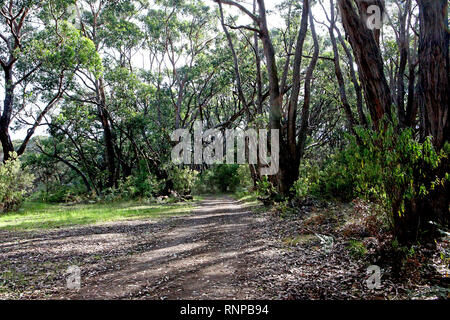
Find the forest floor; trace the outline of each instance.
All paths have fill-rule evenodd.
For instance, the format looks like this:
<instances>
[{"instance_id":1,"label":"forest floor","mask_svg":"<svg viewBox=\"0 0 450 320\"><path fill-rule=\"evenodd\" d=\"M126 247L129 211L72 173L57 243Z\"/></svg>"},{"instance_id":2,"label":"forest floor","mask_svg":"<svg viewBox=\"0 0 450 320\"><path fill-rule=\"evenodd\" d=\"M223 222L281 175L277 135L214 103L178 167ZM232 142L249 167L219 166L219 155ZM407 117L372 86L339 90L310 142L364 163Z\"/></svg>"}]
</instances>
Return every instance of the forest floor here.
<instances>
[{"instance_id":1,"label":"forest floor","mask_svg":"<svg viewBox=\"0 0 450 320\"><path fill-rule=\"evenodd\" d=\"M368 289L366 281L368 262L356 259L347 239L341 238L332 230L334 218L325 215L317 224L311 223L306 224L303 216L283 218L255 203L242 202L230 197L217 197L205 197L192 214L160 220L144 219L114 222L83 226L28 232L0 230L0 299L410 299L416 297L419 291L424 296L434 297L448 294L445 287L449 283L442 274L436 273L418 283L392 280L390 269L382 269L381 289ZM66 288L67 270L70 266L79 267L81 274L81 286L79 290ZM341 208L333 208L334 212L341 212ZM327 245L326 239L333 239Z\"/></svg>"}]
</instances>

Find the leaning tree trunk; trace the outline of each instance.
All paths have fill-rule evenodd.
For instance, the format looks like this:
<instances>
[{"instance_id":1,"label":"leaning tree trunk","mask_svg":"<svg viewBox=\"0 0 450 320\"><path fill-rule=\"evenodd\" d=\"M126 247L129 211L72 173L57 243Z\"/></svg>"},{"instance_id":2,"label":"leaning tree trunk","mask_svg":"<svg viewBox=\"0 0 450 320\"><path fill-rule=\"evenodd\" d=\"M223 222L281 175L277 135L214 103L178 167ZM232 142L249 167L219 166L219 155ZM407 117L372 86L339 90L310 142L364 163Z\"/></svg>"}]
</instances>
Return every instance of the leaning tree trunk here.
<instances>
[{"instance_id":1,"label":"leaning tree trunk","mask_svg":"<svg viewBox=\"0 0 450 320\"><path fill-rule=\"evenodd\" d=\"M377 40L377 33L369 29L364 21L364 16L359 16L353 7L351 1L347 0L338 0L343 25L353 50L364 92L367 108L369 109L372 120L377 129L378 125L382 117L387 114L391 119L391 109L392 99L388 83L384 74L382 57Z\"/></svg>"}]
</instances>

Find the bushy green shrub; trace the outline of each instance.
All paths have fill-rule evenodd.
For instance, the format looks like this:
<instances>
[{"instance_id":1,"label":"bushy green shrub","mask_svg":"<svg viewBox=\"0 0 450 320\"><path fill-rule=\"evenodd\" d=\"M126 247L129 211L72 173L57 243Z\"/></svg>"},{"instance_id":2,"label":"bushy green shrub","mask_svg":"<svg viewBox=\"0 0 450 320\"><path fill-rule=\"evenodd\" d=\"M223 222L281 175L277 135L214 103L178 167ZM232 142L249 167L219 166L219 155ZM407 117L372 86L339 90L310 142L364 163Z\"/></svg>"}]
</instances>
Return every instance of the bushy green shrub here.
<instances>
[{"instance_id":1,"label":"bushy green shrub","mask_svg":"<svg viewBox=\"0 0 450 320\"><path fill-rule=\"evenodd\" d=\"M301 164L299 170L299 178L294 184L292 188L296 198L301 200L309 196L320 196L320 187L319 183L322 172L318 164L314 164L310 161L305 159Z\"/></svg>"},{"instance_id":2,"label":"bushy green shrub","mask_svg":"<svg viewBox=\"0 0 450 320\"><path fill-rule=\"evenodd\" d=\"M263 176L260 181L257 182L257 194L263 197L270 197L276 193L276 189L274 185L270 182L267 176Z\"/></svg>"},{"instance_id":3,"label":"bushy green shrub","mask_svg":"<svg viewBox=\"0 0 450 320\"><path fill-rule=\"evenodd\" d=\"M239 185L240 179L238 175L239 165L234 164L230 165L225 164L221 164L214 167L214 171L213 180L214 185L218 187L220 191L224 192L229 191L235 191L236 187Z\"/></svg>"},{"instance_id":4,"label":"bushy green shrub","mask_svg":"<svg viewBox=\"0 0 450 320\"><path fill-rule=\"evenodd\" d=\"M156 176L150 172L147 167L142 160L137 171L131 176L127 178L125 182L121 183L118 191L123 194L123 197L128 199L137 197L144 198L149 198L160 193L163 188L165 184L165 180L158 180Z\"/></svg>"},{"instance_id":5,"label":"bushy green shrub","mask_svg":"<svg viewBox=\"0 0 450 320\"><path fill-rule=\"evenodd\" d=\"M239 179L239 184L236 188L236 191L249 191L253 186L253 182L250 170L249 165L239 165L239 167L237 171L237 175Z\"/></svg>"},{"instance_id":6,"label":"bushy green shrub","mask_svg":"<svg viewBox=\"0 0 450 320\"><path fill-rule=\"evenodd\" d=\"M179 194L185 195L191 193L198 178L198 171L189 169L190 168L183 168L175 167L170 170L169 174L169 178L173 181L174 190Z\"/></svg>"},{"instance_id":7,"label":"bushy green shrub","mask_svg":"<svg viewBox=\"0 0 450 320\"><path fill-rule=\"evenodd\" d=\"M156 176L148 172L140 171L135 175L129 176L124 182L120 182L118 188L116 188L115 192L121 200L126 200L138 198L151 198L159 194L164 187L165 181L163 180L158 180Z\"/></svg>"},{"instance_id":8,"label":"bushy green shrub","mask_svg":"<svg viewBox=\"0 0 450 320\"><path fill-rule=\"evenodd\" d=\"M24 200L27 191L31 188L33 181L33 175L29 173L27 169L22 167L21 163L16 154L12 153L10 159L0 166L0 212L6 212L18 209Z\"/></svg>"},{"instance_id":9,"label":"bushy green shrub","mask_svg":"<svg viewBox=\"0 0 450 320\"><path fill-rule=\"evenodd\" d=\"M120 201L141 198L145 198L149 199L159 194L167 181L162 180L158 180L156 176L146 170L145 165L141 164L133 175L127 177L124 181L120 181L116 188L109 188L104 191L102 195L103 200L110 201Z\"/></svg>"},{"instance_id":10,"label":"bushy green shrub","mask_svg":"<svg viewBox=\"0 0 450 320\"><path fill-rule=\"evenodd\" d=\"M448 167L448 159L450 151L450 146L448 142L442 151L436 152L429 137L423 143L416 140L411 129L402 129L396 130L394 125L387 123L384 130L378 131L357 129L359 144L354 136L349 137L349 142L346 148L331 158L323 171L319 174L318 189L324 196L334 196L346 200L350 200L358 197L377 202L385 208L385 212L391 212L390 219L406 221L408 213L408 208L413 208L423 202L427 195L437 188L441 188L450 178Z\"/></svg>"}]
</instances>

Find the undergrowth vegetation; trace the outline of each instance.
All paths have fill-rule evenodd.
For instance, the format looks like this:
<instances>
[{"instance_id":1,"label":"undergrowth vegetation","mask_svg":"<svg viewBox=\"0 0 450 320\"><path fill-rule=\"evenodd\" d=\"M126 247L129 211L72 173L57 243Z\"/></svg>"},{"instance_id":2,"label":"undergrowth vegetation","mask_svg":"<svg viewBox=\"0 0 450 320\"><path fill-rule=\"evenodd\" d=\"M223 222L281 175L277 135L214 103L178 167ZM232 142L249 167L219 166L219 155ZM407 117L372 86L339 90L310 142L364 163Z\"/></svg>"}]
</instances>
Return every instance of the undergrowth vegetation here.
<instances>
[{"instance_id":1,"label":"undergrowth vegetation","mask_svg":"<svg viewBox=\"0 0 450 320\"><path fill-rule=\"evenodd\" d=\"M426 138L422 143L416 140L411 129L403 129L394 135L394 127L386 122L386 129L382 132L358 128L357 136L347 135L347 143L342 149L332 153L320 162L307 159L301 163L300 176L292 188L292 198L279 201L279 208L294 208L311 199L348 202L358 199L355 203L355 210L360 218L370 224L367 228L371 234L377 234L377 227L382 227L387 230L394 231L396 236L402 236L399 232L407 227L417 234L415 241L422 239L419 233L426 231L428 221L418 221L417 214L413 209L420 207L420 203L425 202L425 197L436 190L442 188L446 188L450 180L448 168L450 148L448 142L440 152L436 152L431 143L431 138ZM257 191L260 196L265 197L276 194L276 189L267 178L263 178L257 185ZM441 217L430 217L430 220L443 222L438 228L445 228L445 219L449 218L445 215ZM410 226L413 221L417 226Z\"/></svg>"},{"instance_id":2,"label":"undergrowth vegetation","mask_svg":"<svg viewBox=\"0 0 450 320\"><path fill-rule=\"evenodd\" d=\"M0 166L0 213L12 211L18 209L24 200L26 194L31 188L33 180L33 177L27 169L23 169L20 161L15 153L12 153L9 160L7 160L4 164Z\"/></svg>"}]
</instances>

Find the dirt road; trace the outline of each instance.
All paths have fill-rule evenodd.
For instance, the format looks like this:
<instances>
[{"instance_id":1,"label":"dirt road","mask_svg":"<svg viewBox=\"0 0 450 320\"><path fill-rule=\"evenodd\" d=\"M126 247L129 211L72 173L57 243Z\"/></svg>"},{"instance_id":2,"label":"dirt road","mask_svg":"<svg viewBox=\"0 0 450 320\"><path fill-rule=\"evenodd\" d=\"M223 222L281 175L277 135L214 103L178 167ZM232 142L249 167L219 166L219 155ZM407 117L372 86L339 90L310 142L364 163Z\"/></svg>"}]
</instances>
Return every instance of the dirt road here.
<instances>
[{"instance_id":1,"label":"dirt road","mask_svg":"<svg viewBox=\"0 0 450 320\"><path fill-rule=\"evenodd\" d=\"M368 297L374 293L366 290L364 282L365 272L364 266L354 263L345 249L346 243L336 238L331 251L325 253L319 239L304 228L301 218L281 219L266 212L254 213L252 208L229 197L209 197L200 202L192 214L163 220L133 220L86 226L20 233L0 231L0 298L21 299L235 299L352 299ZM77 290L67 288L68 267L80 268L81 288ZM326 221L321 221L319 232L329 232Z\"/></svg>"},{"instance_id":2,"label":"dirt road","mask_svg":"<svg viewBox=\"0 0 450 320\"><path fill-rule=\"evenodd\" d=\"M121 268L84 281L80 292L68 295L72 298L94 299L99 298L141 298L166 299L245 299L253 290L242 285L238 278L246 268L244 257L265 249L263 241L254 236L255 230L263 220L231 198L210 198L201 202L199 206L192 215L174 219L164 228L149 235L146 245L149 249L145 251L117 261Z\"/></svg>"}]
</instances>

